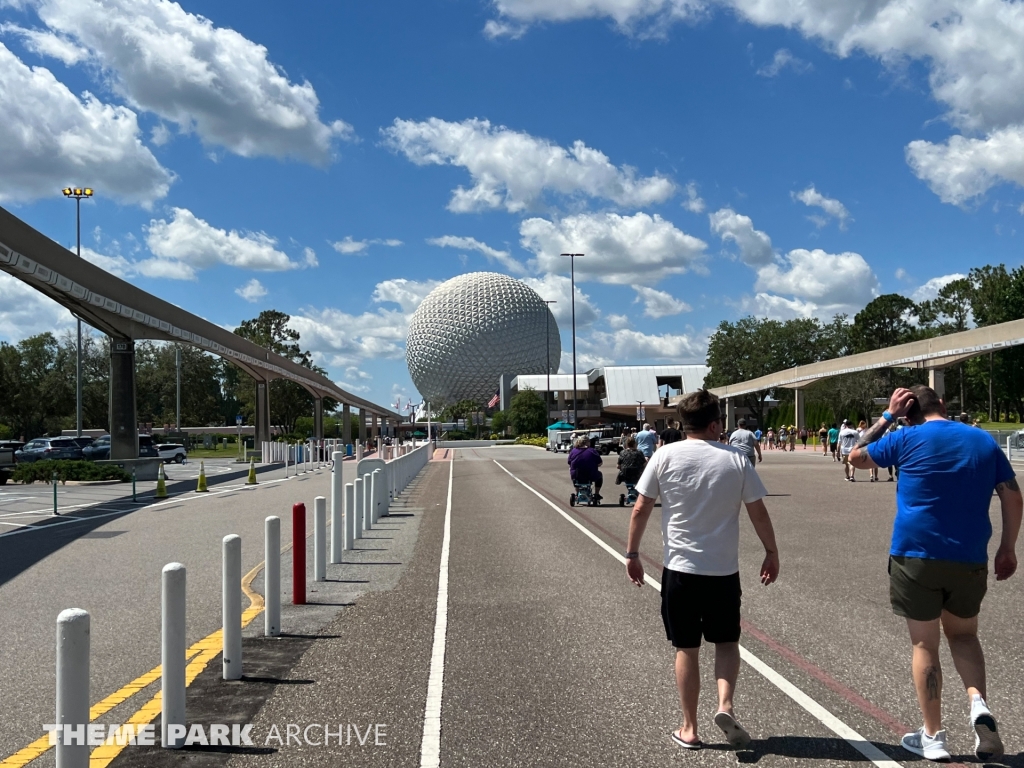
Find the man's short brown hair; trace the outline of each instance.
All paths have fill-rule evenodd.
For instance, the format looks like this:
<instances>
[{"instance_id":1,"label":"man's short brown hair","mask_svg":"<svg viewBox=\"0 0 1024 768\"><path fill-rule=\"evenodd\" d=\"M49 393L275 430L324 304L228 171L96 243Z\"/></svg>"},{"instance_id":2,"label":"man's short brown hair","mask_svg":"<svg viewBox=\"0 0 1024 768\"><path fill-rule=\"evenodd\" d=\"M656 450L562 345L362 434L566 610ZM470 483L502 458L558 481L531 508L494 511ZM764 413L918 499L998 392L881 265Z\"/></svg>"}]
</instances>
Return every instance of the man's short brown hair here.
<instances>
[{"instance_id":1,"label":"man's short brown hair","mask_svg":"<svg viewBox=\"0 0 1024 768\"><path fill-rule=\"evenodd\" d=\"M677 409L684 428L687 433L705 431L713 421L721 421L721 411L718 398L705 389L701 389L686 395L679 401Z\"/></svg>"},{"instance_id":2,"label":"man's short brown hair","mask_svg":"<svg viewBox=\"0 0 1024 768\"><path fill-rule=\"evenodd\" d=\"M925 385L914 385L908 388L916 396L907 413L907 418L910 423L919 423L925 416L944 413L944 406L939 396L935 390Z\"/></svg>"}]
</instances>

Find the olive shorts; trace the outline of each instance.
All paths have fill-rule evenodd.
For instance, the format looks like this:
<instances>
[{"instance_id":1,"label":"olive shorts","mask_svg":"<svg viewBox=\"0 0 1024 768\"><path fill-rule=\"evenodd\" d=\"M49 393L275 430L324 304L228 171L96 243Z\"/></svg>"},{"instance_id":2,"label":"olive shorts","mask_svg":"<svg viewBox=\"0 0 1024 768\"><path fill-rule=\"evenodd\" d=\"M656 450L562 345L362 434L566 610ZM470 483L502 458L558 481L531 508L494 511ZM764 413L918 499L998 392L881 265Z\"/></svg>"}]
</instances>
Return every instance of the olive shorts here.
<instances>
[{"instance_id":1,"label":"olive shorts","mask_svg":"<svg viewBox=\"0 0 1024 768\"><path fill-rule=\"evenodd\" d=\"M896 615L918 621L930 621L940 618L943 609L958 617L968 619L978 615L987 589L988 563L971 563L897 556L890 556L889 565L890 587L890 599L893 611Z\"/></svg>"}]
</instances>

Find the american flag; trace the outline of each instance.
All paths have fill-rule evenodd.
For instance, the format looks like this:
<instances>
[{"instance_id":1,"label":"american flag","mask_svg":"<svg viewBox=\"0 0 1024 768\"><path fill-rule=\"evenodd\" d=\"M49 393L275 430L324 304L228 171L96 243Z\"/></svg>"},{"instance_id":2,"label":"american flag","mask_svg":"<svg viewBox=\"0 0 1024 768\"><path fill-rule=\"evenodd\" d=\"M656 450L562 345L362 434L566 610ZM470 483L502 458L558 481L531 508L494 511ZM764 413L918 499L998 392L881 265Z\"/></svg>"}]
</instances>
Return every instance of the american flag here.
<instances>
[{"instance_id":1,"label":"american flag","mask_svg":"<svg viewBox=\"0 0 1024 768\"><path fill-rule=\"evenodd\" d=\"M496 407L500 402L500 389L494 395L488 402L487 407L492 408Z\"/></svg>"}]
</instances>

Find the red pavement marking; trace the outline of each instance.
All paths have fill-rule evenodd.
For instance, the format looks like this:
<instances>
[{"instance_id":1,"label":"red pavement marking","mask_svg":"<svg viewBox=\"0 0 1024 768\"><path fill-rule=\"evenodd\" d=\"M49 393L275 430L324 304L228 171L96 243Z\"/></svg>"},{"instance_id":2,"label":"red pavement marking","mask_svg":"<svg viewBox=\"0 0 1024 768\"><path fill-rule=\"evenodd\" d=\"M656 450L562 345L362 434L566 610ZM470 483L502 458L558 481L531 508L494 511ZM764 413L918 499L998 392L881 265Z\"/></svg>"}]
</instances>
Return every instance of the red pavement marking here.
<instances>
[{"instance_id":1,"label":"red pavement marking","mask_svg":"<svg viewBox=\"0 0 1024 768\"><path fill-rule=\"evenodd\" d=\"M802 657L799 653L773 638L747 621L742 621L743 629L783 657L892 731L898 737L915 730L905 725L899 720L842 683L836 680L812 662ZM582 512L579 507L566 508L603 533L610 539L620 544L624 550L627 543L625 539L607 529ZM641 556L651 567L660 569L663 564L645 556ZM561 503L556 497L544 490L537 489L553 501Z\"/></svg>"},{"instance_id":2,"label":"red pavement marking","mask_svg":"<svg viewBox=\"0 0 1024 768\"><path fill-rule=\"evenodd\" d=\"M447 461L453 459L453 451L450 449L443 449L437 448L434 452L432 459L434 461Z\"/></svg>"}]
</instances>

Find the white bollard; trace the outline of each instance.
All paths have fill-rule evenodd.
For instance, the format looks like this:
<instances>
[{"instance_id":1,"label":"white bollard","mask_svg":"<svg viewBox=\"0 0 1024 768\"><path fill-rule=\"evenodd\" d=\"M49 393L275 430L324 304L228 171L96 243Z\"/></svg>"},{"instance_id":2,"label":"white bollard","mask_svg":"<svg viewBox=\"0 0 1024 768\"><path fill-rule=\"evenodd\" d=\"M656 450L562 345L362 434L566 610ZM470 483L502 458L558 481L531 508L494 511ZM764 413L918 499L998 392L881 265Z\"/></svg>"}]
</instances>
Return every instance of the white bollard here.
<instances>
[{"instance_id":1,"label":"white bollard","mask_svg":"<svg viewBox=\"0 0 1024 768\"><path fill-rule=\"evenodd\" d=\"M356 459L357 462L362 460L364 453L364 448L362 442L357 440L355 449Z\"/></svg>"},{"instance_id":2,"label":"white bollard","mask_svg":"<svg viewBox=\"0 0 1024 768\"><path fill-rule=\"evenodd\" d=\"M265 603L265 637L275 637L281 634L281 598L280 581L281 575L280 518L276 516L268 516L265 521L265 560L264 581Z\"/></svg>"},{"instance_id":3,"label":"white bollard","mask_svg":"<svg viewBox=\"0 0 1024 768\"><path fill-rule=\"evenodd\" d=\"M57 619L56 641L57 645L56 676L56 725L68 730L57 732L56 765L60 768L89 768L90 750L87 743L90 703L90 614L83 609L66 609L60 613Z\"/></svg>"},{"instance_id":4,"label":"white bollard","mask_svg":"<svg viewBox=\"0 0 1024 768\"><path fill-rule=\"evenodd\" d=\"M314 581L326 581L326 557L327 553L326 540L326 498L318 495L314 500Z\"/></svg>"},{"instance_id":5,"label":"white bollard","mask_svg":"<svg viewBox=\"0 0 1024 768\"><path fill-rule=\"evenodd\" d=\"M162 627L161 660L162 675L161 692L162 697L161 742L164 749L179 749L184 745L186 716L186 688L185 681L186 659L186 569L182 563L170 563L162 569ZM171 725L180 726L172 733L168 732Z\"/></svg>"},{"instance_id":6,"label":"white bollard","mask_svg":"<svg viewBox=\"0 0 1024 768\"><path fill-rule=\"evenodd\" d=\"M355 507L354 498L354 484L350 483L345 485L344 520L344 550L351 550L353 547L354 533L354 511Z\"/></svg>"},{"instance_id":7,"label":"white bollard","mask_svg":"<svg viewBox=\"0 0 1024 768\"><path fill-rule=\"evenodd\" d=\"M385 481L384 472L378 468L372 474L372 483L374 490L373 499L373 505L371 517L373 523L375 524L379 521L382 510L383 498L385 491Z\"/></svg>"},{"instance_id":8,"label":"white bollard","mask_svg":"<svg viewBox=\"0 0 1024 768\"><path fill-rule=\"evenodd\" d=\"M364 500L363 502L364 491L363 487L364 483L363 479L357 477L354 484L353 525L353 541L361 539L363 530L363 512Z\"/></svg>"},{"instance_id":9,"label":"white bollard","mask_svg":"<svg viewBox=\"0 0 1024 768\"><path fill-rule=\"evenodd\" d=\"M242 677L241 597L241 539L238 535L232 534L223 538L222 545L223 564L222 569L222 610L223 632L222 677L226 680L236 680Z\"/></svg>"},{"instance_id":10,"label":"white bollard","mask_svg":"<svg viewBox=\"0 0 1024 768\"><path fill-rule=\"evenodd\" d=\"M366 473L363 477L363 491L364 495L363 506L363 524L364 530L368 530L372 529L372 512L374 499L373 494L373 482L372 475Z\"/></svg>"},{"instance_id":11,"label":"white bollard","mask_svg":"<svg viewBox=\"0 0 1024 768\"><path fill-rule=\"evenodd\" d=\"M341 563L344 537L343 516L344 491L343 476L343 453L335 450L332 454L333 464L331 494L331 557L330 562L334 564Z\"/></svg>"}]
</instances>

